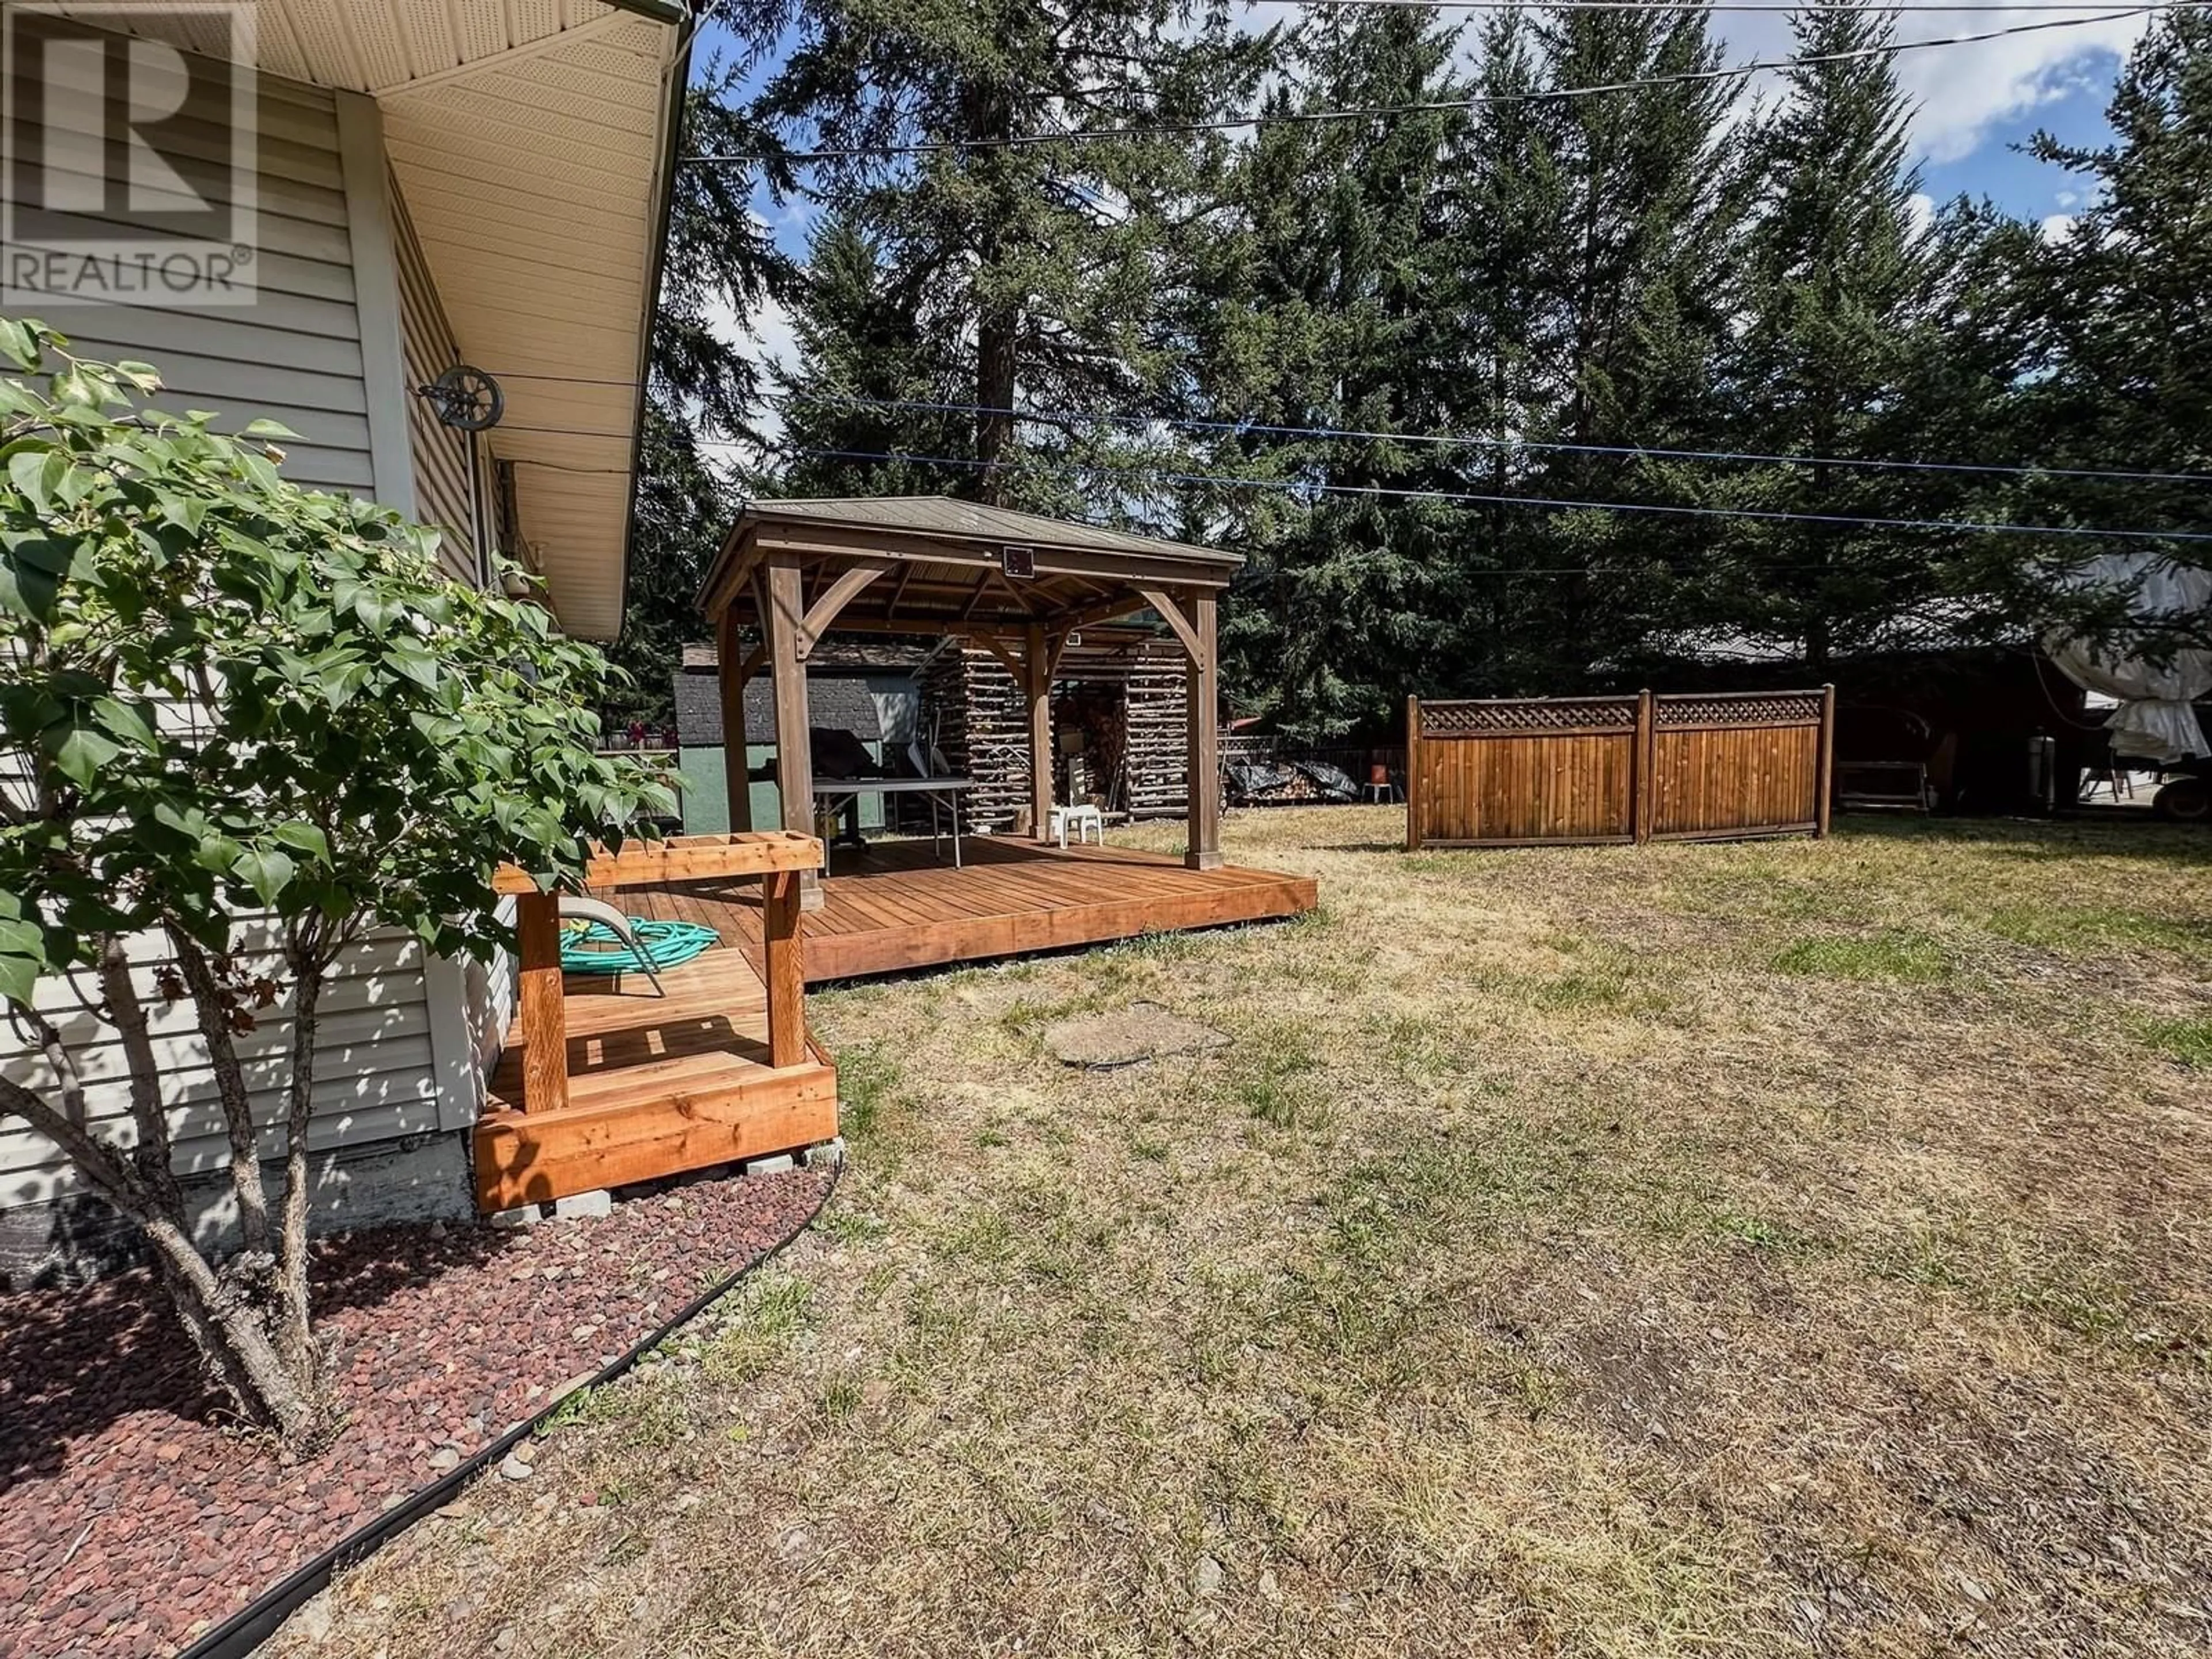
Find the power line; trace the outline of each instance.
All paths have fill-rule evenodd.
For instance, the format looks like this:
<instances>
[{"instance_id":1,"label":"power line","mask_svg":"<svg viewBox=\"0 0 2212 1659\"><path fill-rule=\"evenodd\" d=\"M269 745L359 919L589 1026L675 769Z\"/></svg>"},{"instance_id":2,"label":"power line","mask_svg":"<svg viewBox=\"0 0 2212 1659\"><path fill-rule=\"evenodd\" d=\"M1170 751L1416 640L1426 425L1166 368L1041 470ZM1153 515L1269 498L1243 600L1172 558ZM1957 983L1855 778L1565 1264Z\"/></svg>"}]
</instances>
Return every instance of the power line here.
<instances>
[{"instance_id":1,"label":"power line","mask_svg":"<svg viewBox=\"0 0 2212 1659\"><path fill-rule=\"evenodd\" d=\"M2123 20L2174 8L2172 0L2087 15L2057 18L1962 34L1656 76L1584 86L1474 95L1468 98L1241 116L1183 123L894 144L848 146L774 152L775 160L795 162L969 153L1073 143L1164 137L1190 137L1277 125L1316 125L1401 114L1463 112L1499 105L1565 100L1596 95L1734 79L1753 73L1859 61L1911 51L1960 46L2040 32ZM686 165L753 164L769 159L769 152L699 153L681 158Z\"/></svg>"},{"instance_id":2,"label":"power line","mask_svg":"<svg viewBox=\"0 0 2212 1659\"><path fill-rule=\"evenodd\" d=\"M1990 13L2075 13L2087 9L2078 0L2034 0L2030 3L2008 4L1998 0L1919 0L1914 3L1881 4L1878 0L1244 0L1245 4L1310 5L1320 8L1494 11L1660 11L1768 14L1871 14L1903 15ZM2209 0L2158 0L2138 9L2148 12L2201 9Z\"/></svg>"},{"instance_id":3,"label":"power line","mask_svg":"<svg viewBox=\"0 0 2212 1659\"><path fill-rule=\"evenodd\" d=\"M1336 485L1183 472L1142 463L1120 467L1096 464L989 463L972 459L885 452L793 447L786 453L817 459L890 461L981 469L995 465L1066 475L1082 472L1145 473L1160 481L1273 490L1280 493L1431 501L1459 505L1492 505L1816 524L1875 529L1933 530L1977 534L2014 534L2100 539L2143 539L2212 544L2212 532L2166 531L1820 514L1787 510L1626 502L1376 486Z\"/></svg>"},{"instance_id":4,"label":"power line","mask_svg":"<svg viewBox=\"0 0 2212 1659\"><path fill-rule=\"evenodd\" d=\"M1139 430L1154 426L1231 434L1255 434L1537 453L1583 453L1627 457L2094 479L2114 481L2212 483L2212 473L2061 467L2032 464L1969 463L1835 457L1498 438L1475 434L1415 434L1190 418L1135 416L1065 410L1041 412L962 403L872 398L826 394L789 393L767 402L970 415L1002 415L1036 424L1069 421L1122 425Z\"/></svg>"}]
</instances>

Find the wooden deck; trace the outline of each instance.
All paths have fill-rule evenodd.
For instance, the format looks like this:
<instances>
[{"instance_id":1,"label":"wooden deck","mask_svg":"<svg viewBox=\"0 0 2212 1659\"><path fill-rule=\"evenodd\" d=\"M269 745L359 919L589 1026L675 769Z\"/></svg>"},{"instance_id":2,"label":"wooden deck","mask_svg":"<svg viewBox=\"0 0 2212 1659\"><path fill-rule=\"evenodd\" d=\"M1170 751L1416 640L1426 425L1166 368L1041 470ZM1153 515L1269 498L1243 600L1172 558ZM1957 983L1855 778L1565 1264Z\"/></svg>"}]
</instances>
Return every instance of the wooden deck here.
<instances>
[{"instance_id":1,"label":"wooden deck","mask_svg":"<svg viewBox=\"0 0 2212 1659\"><path fill-rule=\"evenodd\" d=\"M817 1047L798 1066L776 1068L769 1062L766 994L758 974L742 951L721 948L661 974L668 996L658 997L645 975L568 975L564 981L568 1079L567 1104L554 1111L526 1111L520 1016L510 1033L474 1137L478 1206L488 1212L812 1145L837 1133L836 1073Z\"/></svg>"},{"instance_id":2,"label":"wooden deck","mask_svg":"<svg viewBox=\"0 0 2212 1659\"><path fill-rule=\"evenodd\" d=\"M1056 848L1006 837L972 837L963 843L964 868L953 868L948 843L939 863L927 840L882 842L863 851L834 849L821 908L803 914L801 930L805 979L811 984L1130 938L1148 932L1176 931L1290 916L1313 908L1317 896L1313 879L1235 866L1194 872L1175 859L1115 848ZM611 896L635 915L703 923L757 961L760 938L759 890L743 884L704 880L629 889Z\"/></svg>"}]
</instances>

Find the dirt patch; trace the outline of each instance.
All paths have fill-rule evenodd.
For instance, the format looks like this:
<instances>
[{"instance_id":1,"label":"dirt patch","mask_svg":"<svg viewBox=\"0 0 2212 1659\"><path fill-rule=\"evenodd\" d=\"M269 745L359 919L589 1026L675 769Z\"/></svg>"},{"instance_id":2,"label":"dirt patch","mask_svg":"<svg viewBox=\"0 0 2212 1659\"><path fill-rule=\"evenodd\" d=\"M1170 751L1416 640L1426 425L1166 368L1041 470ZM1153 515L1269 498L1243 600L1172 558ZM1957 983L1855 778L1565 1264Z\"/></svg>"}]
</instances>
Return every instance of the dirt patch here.
<instances>
[{"instance_id":1,"label":"dirt patch","mask_svg":"<svg viewBox=\"0 0 2212 1659\"><path fill-rule=\"evenodd\" d=\"M1139 1001L1111 1012L1054 1022L1044 1028L1041 1038L1048 1050L1064 1065L1092 1069L1113 1069L1165 1057L1200 1053L1227 1046L1231 1039L1219 1030L1181 1017L1157 1003Z\"/></svg>"}]
</instances>

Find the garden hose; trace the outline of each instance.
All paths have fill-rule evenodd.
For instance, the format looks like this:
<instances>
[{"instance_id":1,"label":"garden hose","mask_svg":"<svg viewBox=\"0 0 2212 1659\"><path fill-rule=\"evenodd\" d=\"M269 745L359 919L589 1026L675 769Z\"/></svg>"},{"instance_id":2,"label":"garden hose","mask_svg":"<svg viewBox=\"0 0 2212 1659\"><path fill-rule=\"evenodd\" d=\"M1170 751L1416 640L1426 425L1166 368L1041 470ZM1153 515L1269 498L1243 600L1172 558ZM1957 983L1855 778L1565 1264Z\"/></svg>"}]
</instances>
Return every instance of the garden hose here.
<instances>
[{"instance_id":1,"label":"garden hose","mask_svg":"<svg viewBox=\"0 0 2212 1659\"><path fill-rule=\"evenodd\" d=\"M564 973L612 975L675 966L689 961L720 944L720 936L714 928L690 922L652 921L630 918L630 926L647 960L645 963L606 926L596 921L563 927L559 959Z\"/></svg>"}]
</instances>

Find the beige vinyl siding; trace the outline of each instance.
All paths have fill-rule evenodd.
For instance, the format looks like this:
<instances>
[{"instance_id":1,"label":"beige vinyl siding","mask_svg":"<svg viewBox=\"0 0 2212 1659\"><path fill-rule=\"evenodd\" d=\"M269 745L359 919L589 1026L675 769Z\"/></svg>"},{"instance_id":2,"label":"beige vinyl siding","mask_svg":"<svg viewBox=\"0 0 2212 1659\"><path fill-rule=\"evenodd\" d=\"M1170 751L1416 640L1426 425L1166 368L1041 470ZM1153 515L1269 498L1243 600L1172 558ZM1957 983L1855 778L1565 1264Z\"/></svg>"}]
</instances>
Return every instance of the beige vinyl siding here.
<instances>
[{"instance_id":1,"label":"beige vinyl siding","mask_svg":"<svg viewBox=\"0 0 2212 1659\"><path fill-rule=\"evenodd\" d=\"M316 1112L308 1139L313 1149L356 1146L427 1130L464 1128L473 1115L472 1102L441 1089L434 1012L426 1000L422 946L406 934L375 935L349 952L324 994L318 1017ZM179 1172L214 1175L227 1168L228 1146L214 1075L190 1003L161 1004L155 984L160 944L149 939L135 941L133 979L148 1004L163 1101L169 1113ZM134 1139L125 1060L112 1028L85 1011L66 981L52 979L40 987L39 1006L55 1018L86 1072L90 1122L103 1137L127 1145ZM238 1039L265 1157L283 1155L283 1097L291 1031L289 1000L261 1013L255 1030ZM76 1191L75 1177L46 1139L13 1118L0 1118L0 1210ZM0 1059L0 1073L50 1097L54 1079L41 1057L19 1050ZM95 994L91 976L78 975L80 989Z\"/></svg>"},{"instance_id":2,"label":"beige vinyl siding","mask_svg":"<svg viewBox=\"0 0 2212 1659\"><path fill-rule=\"evenodd\" d=\"M287 476L311 486L369 494L374 483L345 187L332 94L264 77L259 100L257 294L252 305L202 311L88 306L58 306L49 319L80 356L147 361L162 372L167 386L159 406L214 410L233 427L264 416L293 428L300 441L285 444ZM222 134L210 119L202 130L212 154ZM189 107L182 112L188 137L194 131Z\"/></svg>"},{"instance_id":3,"label":"beige vinyl siding","mask_svg":"<svg viewBox=\"0 0 2212 1659\"><path fill-rule=\"evenodd\" d=\"M475 582L479 568L475 526L480 519L471 505L470 454L476 435L442 424L428 400L412 394L460 361L459 350L397 183L392 187L394 245L409 398L408 420L414 471L416 517L444 531L441 557L447 572L459 580ZM489 459L479 459L477 487L480 496L489 470Z\"/></svg>"}]
</instances>

